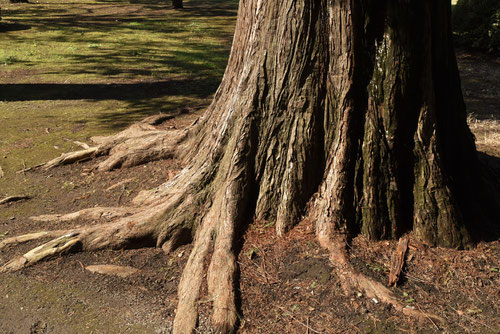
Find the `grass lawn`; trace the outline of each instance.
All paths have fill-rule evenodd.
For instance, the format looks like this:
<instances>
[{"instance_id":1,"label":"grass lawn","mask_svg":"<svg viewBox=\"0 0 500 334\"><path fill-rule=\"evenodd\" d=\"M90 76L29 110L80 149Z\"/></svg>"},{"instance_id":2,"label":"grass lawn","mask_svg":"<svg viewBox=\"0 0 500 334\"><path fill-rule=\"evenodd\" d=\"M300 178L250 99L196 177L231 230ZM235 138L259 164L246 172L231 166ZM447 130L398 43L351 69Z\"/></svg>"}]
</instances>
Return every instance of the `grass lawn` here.
<instances>
[{"instance_id":1,"label":"grass lawn","mask_svg":"<svg viewBox=\"0 0 500 334\"><path fill-rule=\"evenodd\" d=\"M133 122L152 114L173 112L182 107L207 104L217 88L223 74L230 48L237 10L237 0L202 1L198 0L185 1L185 10L172 10L169 1L105 1L83 0L70 1L54 0L16 4L1 0L0 4L3 18L0 29L0 136L0 165L6 176L0 180L0 196L20 192L24 179L15 172L25 167L35 165L76 148L72 141L88 141L90 136L117 132Z\"/></svg>"}]
</instances>

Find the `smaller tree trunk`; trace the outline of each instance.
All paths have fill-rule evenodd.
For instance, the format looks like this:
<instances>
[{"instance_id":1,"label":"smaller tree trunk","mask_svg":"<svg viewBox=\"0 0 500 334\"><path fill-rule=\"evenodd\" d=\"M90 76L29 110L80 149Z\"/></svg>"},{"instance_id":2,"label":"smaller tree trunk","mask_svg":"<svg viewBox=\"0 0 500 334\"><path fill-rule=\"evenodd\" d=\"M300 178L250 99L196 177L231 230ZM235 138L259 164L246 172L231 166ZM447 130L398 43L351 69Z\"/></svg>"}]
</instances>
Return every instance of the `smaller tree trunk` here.
<instances>
[{"instance_id":1,"label":"smaller tree trunk","mask_svg":"<svg viewBox=\"0 0 500 334\"><path fill-rule=\"evenodd\" d=\"M172 4L175 9L183 8L183 0L172 0Z\"/></svg>"}]
</instances>

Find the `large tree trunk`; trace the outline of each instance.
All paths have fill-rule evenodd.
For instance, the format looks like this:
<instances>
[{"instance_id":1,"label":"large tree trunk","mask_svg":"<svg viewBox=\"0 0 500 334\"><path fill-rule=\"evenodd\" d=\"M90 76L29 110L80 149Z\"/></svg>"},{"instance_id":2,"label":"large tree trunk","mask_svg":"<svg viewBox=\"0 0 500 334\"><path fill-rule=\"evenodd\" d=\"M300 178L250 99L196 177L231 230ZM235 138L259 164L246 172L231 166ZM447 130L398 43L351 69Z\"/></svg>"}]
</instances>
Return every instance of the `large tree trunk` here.
<instances>
[{"instance_id":1,"label":"large tree trunk","mask_svg":"<svg viewBox=\"0 0 500 334\"><path fill-rule=\"evenodd\" d=\"M233 331L238 320L234 291L237 267L235 251L238 236L252 217L274 222L278 234L284 234L306 214L314 219L319 240L331 253L331 257L346 288L355 288L405 310L388 290L359 273L350 265L344 246L349 237L362 232L373 239L394 238L411 231L420 239L432 245L462 247L470 242L472 232L481 221L493 220L497 202L491 201L484 190L472 135L468 129L450 31L450 2L446 0L390 1L242 0L232 49L226 73L211 105L201 119L184 131L165 133L154 128L157 119L147 121L111 138L99 138L99 145L80 154L109 154L110 158L100 165L100 169L110 169L155 159L181 157L187 165L173 180L136 198L134 208L97 208L76 215L108 215L121 218L106 226L51 232L57 239L5 265L3 270L14 270L79 243L85 250L125 247L141 239L169 251L192 240L194 245L179 286L179 302L174 329L174 333L191 333L196 326L197 314L196 307L204 274L204 260L213 248L208 274L208 289L213 301L213 325L223 332ZM9 238L0 247L21 241ZM35 239L40 235L28 235L22 240ZM68 215L56 219L70 219L76 216Z\"/></svg>"}]
</instances>

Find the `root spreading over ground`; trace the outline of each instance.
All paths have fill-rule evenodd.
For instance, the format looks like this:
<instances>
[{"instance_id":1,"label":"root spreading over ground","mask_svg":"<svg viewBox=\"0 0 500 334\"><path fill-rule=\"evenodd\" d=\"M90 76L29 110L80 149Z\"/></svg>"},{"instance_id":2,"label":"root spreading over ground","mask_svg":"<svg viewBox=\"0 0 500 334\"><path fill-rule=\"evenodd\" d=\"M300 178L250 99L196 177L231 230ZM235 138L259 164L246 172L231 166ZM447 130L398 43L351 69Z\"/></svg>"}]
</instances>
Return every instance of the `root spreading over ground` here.
<instances>
[{"instance_id":1,"label":"root spreading over ground","mask_svg":"<svg viewBox=\"0 0 500 334\"><path fill-rule=\"evenodd\" d=\"M0 272L13 272L48 258L69 252L146 247L161 247L167 254L187 243L193 242L193 248L183 272L178 291L179 302L174 325L174 333L189 333L197 327L197 311L201 288L205 277L210 298L213 304L212 325L217 332L226 333L236 330L240 317L236 305L236 278L238 267L236 262L238 242L247 221L243 215L249 192L245 187L244 169L235 167L225 170L230 176L225 181L225 185L215 191L201 188L211 175L205 161L199 168L187 167L172 179L157 188L139 193L130 207L97 207L66 214L55 214L30 217L35 221L53 221L65 222L78 219L91 220L107 220L106 224L64 230L42 231L8 238L0 242L0 250L26 242L50 240L8 262L0 268ZM104 162L95 166L98 170L129 166L163 158L183 157L170 147L168 155L163 156L153 152L149 157L144 150L140 159L136 159L139 147L152 144L148 139L153 138L176 136L176 145L182 146L182 140L188 140L192 126L185 130L172 133L155 128L164 120L163 115L148 119L110 138L100 138L100 143L106 143L106 151L99 145L93 148L93 154L86 157L93 157L99 152L106 152L109 156ZM345 235L317 225L317 234L321 245L329 250L335 274L339 277L346 292L360 291L368 298L389 304L402 313L422 318L429 316L439 322L439 318L406 307L382 284L358 272L349 261L346 245L347 241ZM79 159L66 160L59 158L46 164L44 168L53 168L61 164L79 161ZM245 160L236 154L230 161L232 166L239 166ZM82 151L63 155L76 156L91 149L87 148ZM209 268L203 266L209 253L211 255ZM245 152L244 147L236 147L238 152ZM114 143L119 149L109 144Z\"/></svg>"}]
</instances>

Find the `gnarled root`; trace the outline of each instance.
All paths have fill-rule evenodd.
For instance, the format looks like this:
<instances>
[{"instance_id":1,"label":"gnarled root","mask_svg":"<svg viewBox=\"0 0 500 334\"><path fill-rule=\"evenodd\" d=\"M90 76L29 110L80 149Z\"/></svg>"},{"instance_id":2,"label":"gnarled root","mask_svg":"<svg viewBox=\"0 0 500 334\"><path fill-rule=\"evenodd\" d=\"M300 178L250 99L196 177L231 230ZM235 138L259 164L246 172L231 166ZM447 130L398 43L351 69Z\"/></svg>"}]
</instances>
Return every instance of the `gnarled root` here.
<instances>
[{"instance_id":1,"label":"gnarled root","mask_svg":"<svg viewBox=\"0 0 500 334\"><path fill-rule=\"evenodd\" d=\"M344 234L336 233L329 234L322 230L317 234L320 244L329 251L331 262L335 269L335 273L339 278L345 293L352 293L352 291L358 291L362 293L368 298L391 305L397 311L401 312L406 315L414 317L418 319L430 319L439 323L444 323L444 319L432 314L426 313L407 307L400 302L390 289L389 289L381 283L376 281L361 273L355 268L350 261L346 248L347 242Z\"/></svg>"},{"instance_id":2,"label":"gnarled root","mask_svg":"<svg viewBox=\"0 0 500 334\"><path fill-rule=\"evenodd\" d=\"M246 160L241 152L248 152L239 146L231 158L224 160L220 175L215 178L210 163L203 163L184 170L165 184L153 190L141 192L133 202L134 207L120 208L92 208L64 215L46 215L32 218L38 221L67 221L75 219L118 219L110 223L67 230L34 233L7 239L0 244L0 248L25 242L49 238L53 239L10 261L0 268L0 272L12 272L36 263L52 256L72 251L89 251L103 249L120 249L129 247L148 246L160 247L168 253L181 245L191 241L194 233L193 247L189 259L183 272L178 292L179 302L174 324L174 333L191 333L196 329L201 288L206 276L208 286L209 300L213 302L212 324L217 332L228 333L236 331L238 318L235 292L237 265L234 247L236 235L245 219L245 203L248 199L247 175ZM204 264L208 255L213 250L208 271ZM245 146L245 140L234 144ZM209 187L213 182L217 187Z\"/></svg>"},{"instance_id":3,"label":"gnarled root","mask_svg":"<svg viewBox=\"0 0 500 334\"><path fill-rule=\"evenodd\" d=\"M99 171L107 171L121 167L130 167L152 161L171 158L175 157L179 147L178 145L187 137L188 129L180 130L166 130L158 129L157 126L163 122L176 116L160 115L147 118L140 122L135 124L115 135L109 136L99 136L90 138L97 145L91 146L81 144L85 149L77 151L66 153L50 161L39 166L45 169L49 169L66 164L70 164L98 156L105 155L109 157L96 166Z\"/></svg>"},{"instance_id":4,"label":"gnarled root","mask_svg":"<svg viewBox=\"0 0 500 334\"><path fill-rule=\"evenodd\" d=\"M43 239L49 237L55 238L8 262L0 268L0 272L13 272L38 262L44 259L66 252L78 249L89 251L103 249L117 249L129 247L133 241L149 239L152 236L153 230L147 220L138 223L131 219L124 219L116 222L107 224L66 230L33 233L7 239L0 244L0 249L9 245L13 245L25 242Z\"/></svg>"},{"instance_id":5,"label":"gnarled root","mask_svg":"<svg viewBox=\"0 0 500 334\"><path fill-rule=\"evenodd\" d=\"M50 169L62 165L70 164L91 158L93 157L98 150L98 147L90 147L90 148L78 151L71 152L67 153L64 153L60 156L46 163L41 165L44 169Z\"/></svg>"}]
</instances>

